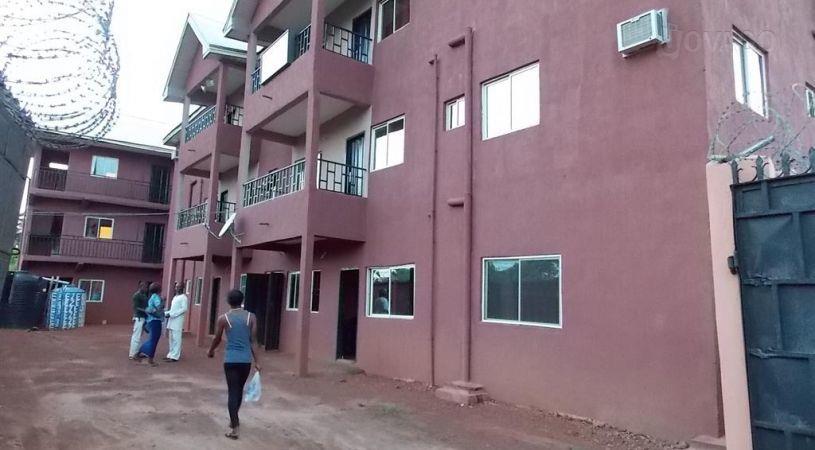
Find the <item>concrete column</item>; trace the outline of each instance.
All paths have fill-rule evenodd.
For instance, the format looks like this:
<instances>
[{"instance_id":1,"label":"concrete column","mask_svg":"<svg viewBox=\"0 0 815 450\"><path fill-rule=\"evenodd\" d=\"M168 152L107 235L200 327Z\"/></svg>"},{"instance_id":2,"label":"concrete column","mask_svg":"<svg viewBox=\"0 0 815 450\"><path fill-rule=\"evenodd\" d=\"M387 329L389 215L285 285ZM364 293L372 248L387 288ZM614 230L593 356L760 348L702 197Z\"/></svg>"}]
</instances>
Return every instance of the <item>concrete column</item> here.
<instances>
[{"instance_id":1,"label":"concrete column","mask_svg":"<svg viewBox=\"0 0 815 450\"><path fill-rule=\"evenodd\" d=\"M167 264L164 266L169 269L165 271L164 287L168 304L167 306L169 309L169 303L174 295L174 289L173 287L176 279L177 267L177 261L174 259L169 259Z\"/></svg>"}]
</instances>

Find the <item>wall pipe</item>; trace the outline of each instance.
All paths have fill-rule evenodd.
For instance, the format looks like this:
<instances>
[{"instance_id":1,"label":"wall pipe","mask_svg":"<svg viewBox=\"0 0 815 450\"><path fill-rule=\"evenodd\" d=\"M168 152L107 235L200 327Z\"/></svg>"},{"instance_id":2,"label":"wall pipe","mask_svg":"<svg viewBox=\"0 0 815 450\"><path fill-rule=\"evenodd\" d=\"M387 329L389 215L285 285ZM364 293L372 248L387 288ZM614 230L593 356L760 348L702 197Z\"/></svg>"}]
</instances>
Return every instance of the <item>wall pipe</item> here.
<instances>
[{"instance_id":1,"label":"wall pipe","mask_svg":"<svg viewBox=\"0 0 815 450\"><path fill-rule=\"evenodd\" d=\"M430 348L429 382L431 386L435 386L435 332L437 288L436 283L437 278L436 273L438 253L437 250L437 210L438 170L438 142L440 122L439 106L440 96L439 90L440 76L440 65L438 54L434 54L433 58L429 63L434 66L434 122L433 145L433 165L431 195L431 211L430 215L431 223L431 263L430 274L431 278L430 282L431 290L430 313L430 328L429 332Z\"/></svg>"},{"instance_id":2,"label":"wall pipe","mask_svg":"<svg viewBox=\"0 0 815 450\"><path fill-rule=\"evenodd\" d=\"M474 123L473 70L473 30L470 26L465 31L466 58L465 81L465 107L468 112L466 120L467 131L466 156L465 164L467 168L466 184L464 197L465 219L465 249L464 256L465 278L464 327L464 345L462 351L462 381L469 382L471 377L472 294L473 271L472 267L473 245L473 180L474 173L473 168L473 138L475 131Z\"/></svg>"}]
</instances>

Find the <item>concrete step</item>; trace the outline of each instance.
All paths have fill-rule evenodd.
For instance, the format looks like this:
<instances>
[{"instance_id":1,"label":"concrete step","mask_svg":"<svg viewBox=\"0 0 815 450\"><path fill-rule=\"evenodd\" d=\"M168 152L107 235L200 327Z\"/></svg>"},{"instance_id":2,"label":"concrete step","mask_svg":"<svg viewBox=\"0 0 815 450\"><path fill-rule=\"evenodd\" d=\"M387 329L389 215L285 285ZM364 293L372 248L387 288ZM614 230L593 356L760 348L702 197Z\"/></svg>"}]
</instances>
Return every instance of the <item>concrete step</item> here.
<instances>
[{"instance_id":1,"label":"concrete step","mask_svg":"<svg viewBox=\"0 0 815 450\"><path fill-rule=\"evenodd\" d=\"M696 437L689 442L689 450L726 450L725 436L719 437L714 437L702 435Z\"/></svg>"},{"instance_id":2,"label":"concrete step","mask_svg":"<svg viewBox=\"0 0 815 450\"><path fill-rule=\"evenodd\" d=\"M437 398L463 405L474 405L486 401L489 397L483 386L475 383L460 381L455 381L436 389L435 394Z\"/></svg>"}]
</instances>

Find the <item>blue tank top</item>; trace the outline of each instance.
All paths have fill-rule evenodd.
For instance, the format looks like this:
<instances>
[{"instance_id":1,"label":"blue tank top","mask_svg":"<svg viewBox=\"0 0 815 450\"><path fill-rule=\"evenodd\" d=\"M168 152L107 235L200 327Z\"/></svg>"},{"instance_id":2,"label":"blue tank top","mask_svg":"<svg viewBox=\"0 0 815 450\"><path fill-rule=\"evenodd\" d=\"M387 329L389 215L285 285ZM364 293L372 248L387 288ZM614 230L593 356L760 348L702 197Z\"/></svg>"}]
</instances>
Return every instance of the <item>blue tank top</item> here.
<instances>
[{"instance_id":1,"label":"blue tank top","mask_svg":"<svg viewBox=\"0 0 815 450\"><path fill-rule=\"evenodd\" d=\"M250 312L243 310L235 310L224 315L227 321L226 333L227 341L224 359L225 363L252 363L251 341Z\"/></svg>"}]
</instances>

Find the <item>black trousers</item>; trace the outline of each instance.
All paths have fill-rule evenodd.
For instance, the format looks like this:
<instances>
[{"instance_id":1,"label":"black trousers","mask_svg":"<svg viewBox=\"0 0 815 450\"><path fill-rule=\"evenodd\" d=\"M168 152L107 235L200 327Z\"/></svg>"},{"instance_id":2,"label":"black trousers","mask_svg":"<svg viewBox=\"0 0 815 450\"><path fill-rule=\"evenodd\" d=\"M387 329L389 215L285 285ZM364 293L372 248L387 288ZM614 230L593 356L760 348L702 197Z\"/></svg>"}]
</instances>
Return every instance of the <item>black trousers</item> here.
<instances>
[{"instance_id":1,"label":"black trousers","mask_svg":"<svg viewBox=\"0 0 815 450\"><path fill-rule=\"evenodd\" d=\"M239 426L239 419L238 414L242 401L244 387L251 370L251 363L224 363L224 369L228 390L228 408L230 419L230 425L232 428Z\"/></svg>"}]
</instances>

